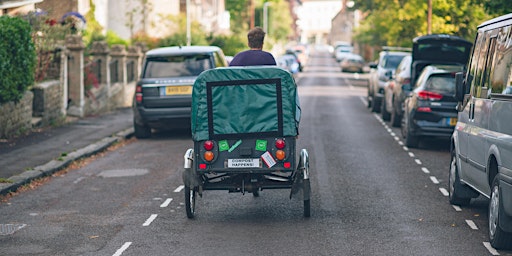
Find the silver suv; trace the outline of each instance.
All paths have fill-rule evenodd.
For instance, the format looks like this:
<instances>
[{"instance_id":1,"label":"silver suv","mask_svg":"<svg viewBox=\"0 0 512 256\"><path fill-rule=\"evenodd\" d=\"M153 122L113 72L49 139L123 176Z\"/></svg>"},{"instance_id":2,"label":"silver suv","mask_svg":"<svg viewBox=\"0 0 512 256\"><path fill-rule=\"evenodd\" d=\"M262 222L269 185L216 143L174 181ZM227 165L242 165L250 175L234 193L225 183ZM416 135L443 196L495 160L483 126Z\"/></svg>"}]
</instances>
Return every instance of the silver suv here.
<instances>
[{"instance_id":1,"label":"silver suv","mask_svg":"<svg viewBox=\"0 0 512 256\"><path fill-rule=\"evenodd\" d=\"M136 83L136 91L133 100L132 108L134 115L134 133L137 138L145 138L150 137L152 128L163 128L186 127L190 125L191 102L192 86L197 76L205 70L227 66L226 60L222 50L218 47L212 46L177 46L175 47L165 47L151 50L146 53L140 80Z\"/></svg>"},{"instance_id":2,"label":"silver suv","mask_svg":"<svg viewBox=\"0 0 512 256\"><path fill-rule=\"evenodd\" d=\"M512 89L512 32L512 13L486 22L479 26L474 48L466 74L460 73L456 74L456 97L458 101L458 121L452 136L451 147L451 153L452 157L449 174L449 200L452 204L465 205L470 203L471 198L482 195L490 199L488 210L489 239L492 246L498 249L507 249L512 248Z\"/></svg>"},{"instance_id":3,"label":"silver suv","mask_svg":"<svg viewBox=\"0 0 512 256\"><path fill-rule=\"evenodd\" d=\"M378 62L374 64L370 64L370 68L371 68L369 81L367 99L368 103L368 107L371 108L372 112L380 112L381 107L381 103L383 99L384 95L384 88L387 82L392 78L397 67L401 61L404 57L410 55L410 52L405 52L399 51L387 50L390 48L384 48L385 50L380 52Z\"/></svg>"}]
</instances>

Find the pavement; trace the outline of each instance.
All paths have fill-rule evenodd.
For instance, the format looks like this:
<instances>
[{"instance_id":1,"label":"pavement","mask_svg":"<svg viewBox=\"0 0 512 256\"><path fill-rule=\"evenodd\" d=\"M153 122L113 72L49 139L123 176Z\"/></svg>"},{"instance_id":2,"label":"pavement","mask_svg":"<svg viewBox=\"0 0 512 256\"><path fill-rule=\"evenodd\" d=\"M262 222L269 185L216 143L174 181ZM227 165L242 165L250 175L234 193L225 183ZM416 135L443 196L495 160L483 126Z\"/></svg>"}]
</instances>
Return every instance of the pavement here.
<instances>
[{"instance_id":1,"label":"pavement","mask_svg":"<svg viewBox=\"0 0 512 256\"><path fill-rule=\"evenodd\" d=\"M59 126L37 129L27 135L8 140L0 140L0 195L4 195L14 191L33 180L50 175L65 168L73 161L99 153L110 146L133 136L133 114L131 108L122 108L111 112L96 116L81 118L69 118L65 124Z\"/></svg>"}]
</instances>

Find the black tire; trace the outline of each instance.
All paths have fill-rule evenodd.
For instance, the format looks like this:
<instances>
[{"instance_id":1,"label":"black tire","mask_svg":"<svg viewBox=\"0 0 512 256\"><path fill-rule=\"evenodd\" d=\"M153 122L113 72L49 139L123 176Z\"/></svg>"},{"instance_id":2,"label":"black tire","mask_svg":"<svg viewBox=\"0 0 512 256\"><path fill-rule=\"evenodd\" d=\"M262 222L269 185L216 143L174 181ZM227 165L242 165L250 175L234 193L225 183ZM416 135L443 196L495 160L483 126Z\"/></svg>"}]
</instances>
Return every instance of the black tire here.
<instances>
[{"instance_id":1,"label":"black tire","mask_svg":"<svg viewBox=\"0 0 512 256\"><path fill-rule=\"evenodd\" d=\"M455 205L464 206L469 205L470 201L472 197L467 195L471 192L469 187L463 185L460 181L458 168L457 163L456 154L454 150L452 150L451 155L451 160L449 174L449 202Z\"/></svg>"},{"instance_id":2,"label":"black tire","mask_svg":"<svg viewBox=\"0 0 512 256\"><path fill-rule=\"evenodd\" d=\"M390 120L391 126L394 127L400 127L401 123L401 119L402 119L401 115L398 112L396 108L401 106L396 106L396 105L393 100L393 109L391 113Z\"/></svg>"},{"instance_id":3,"label":"black tire","mask_svg":"<svg viewBox=\"0 0 512 256\"><path fill-rule=\"evenodd\" d=\"M380 111L380 106L382 103L378 101L374 98L372 103L371 110L373 112L379 113Z\"/></svg>"},{"instance_id":4,"label":"black tire","mask_svg":"<svg viewBox=\"0 0 512 256\"><path fill-rule=\"evenodd\" d=\"M311 188L310 181L309 179L305 179L303 180L304 206L304 217L309 218L311 214L311 212L310 208L311 208L310 204Z\"/></svg>"},{"instance_id":5,"label":"black tire","mask_svg":"<svg viewBox=\"0 0 512 256\"><path fill-rule=\"evenodd\" d=\"M501 215L503 215L503 203L500 196L501 196L499 182L497 175L493 181L491 189L491 198L489 204L489 210L488 214L489 218L488 222L489 226L489 236L490 242L493 247L497 249L508 249L512 248L511 240L512 242L512 233L506 232L500 228Z\"/></svg>"},{"instance_id":6,"label":"black tire","mask_svg":"<svg viewBox=\"0 0 512 256\"><path fill-rule=\"evenodd\" d=\"M402 123L402 129L401 129L403 137L404 137L406 146L412 148L417 148L419 144L419 137L414 135L412 135L412 133L410 130L410 124L409 126L410 121L408 117L409 116L404 116L404 120Z\"/></svg>"},{"instance_id":7,"label":"black tire","mask_svg":"<svg viewBox=\"0 0 512 256\"><path fill-rule=\"evenodd\" d=\"M381 102L381 115L383 120L385 121L389 121L390 119L390 114L386 109L386 102L385 97L384 97Z\"/></svg>"},{"instance_id":8,"label":"black tire","mask_svg":"<svg viewBox=\"0 0 512 256\"><path fill-rule=\"evenodd\" d=\"M186 185L184 189L185 195L185 205L187 217L190 219L194 218L195 214L195 210L196 192L193 188L187 186Z\"/></svg>"},{"instance_id":9,"label":"black tire","mask_svg":"<svg viewBox=\"0 0 512 256\"><path fill-rule=\"evenodd\" d=\"M149 126L145 125L138 125L134 120L134 134L136 138L141 139L147 138L151 137L151 129Z\"/></svg>"},{"instance_id":10,"label":"black tire","mask_svg":"<svg viewBox=\"0 0 512 256\"><path fill-rule=\"evenodd\" d=\"M367 107L370 108L372 107L372 99L373 97L371 96L369 91L368 90L367 101Z\"/></svg>"},{"instance_id":11,"label":"black tire","mask_svg":"<svg viewBox=\"0 0 512 256\"><path fill-rule=\"evenodd\" d=\"M252 192L253 196L255 197L259 197L259 195L260 195L258 190L256 190Z\"/></svg>"}]
</instances>

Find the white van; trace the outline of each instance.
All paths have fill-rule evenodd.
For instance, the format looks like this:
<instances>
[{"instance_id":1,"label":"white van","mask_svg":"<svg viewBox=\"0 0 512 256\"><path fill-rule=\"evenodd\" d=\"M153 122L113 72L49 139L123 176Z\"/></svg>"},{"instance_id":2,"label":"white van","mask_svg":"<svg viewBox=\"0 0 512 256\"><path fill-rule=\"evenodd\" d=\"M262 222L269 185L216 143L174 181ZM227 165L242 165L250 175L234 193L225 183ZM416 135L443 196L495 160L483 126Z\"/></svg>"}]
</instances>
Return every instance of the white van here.
<instances>
[{"instance_id":1,"label":"white van","mask_svg":"<svg viewBox=\"0 0 512 256\"><path fill-rule=\"evenodd\" d=\"M498 249L505 249L512 248L512 13L487 21L479 26L467 72L457 74L456 97L458 101L458 121L452 136L452 157L449 175L449 199L452 204L463 205L469 204L472 198L482 195L490 199L489 208L489 237L492 246Z\"/></svg>"}]
</instances>

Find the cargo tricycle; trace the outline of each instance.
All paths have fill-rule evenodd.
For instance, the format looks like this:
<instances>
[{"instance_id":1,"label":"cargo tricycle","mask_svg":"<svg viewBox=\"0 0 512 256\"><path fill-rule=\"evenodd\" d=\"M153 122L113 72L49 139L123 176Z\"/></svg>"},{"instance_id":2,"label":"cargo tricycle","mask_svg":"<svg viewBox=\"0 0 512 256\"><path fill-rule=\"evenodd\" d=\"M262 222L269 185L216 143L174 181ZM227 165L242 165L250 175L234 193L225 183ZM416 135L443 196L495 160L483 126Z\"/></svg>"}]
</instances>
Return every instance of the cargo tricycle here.
<instances>
[{"instance_id":1,"label":"cargo tricycle","mask_svg":"<svg viewBox=\"0 0 512 256\"><path fill-rule=\"evenodd\" d=\"M310 185L309 158L307 150L302 148L297 155L296 144L301 113L295 80L289 72L278 67L256 66L258 67L230 67L207 70L200 74L193 85L191 119L192 138L195 148L186 150L183 176L186 212L188 218L194 218L196 211L196 198L208 190L223 190L259 196L260 191L275 189L290 189L290 197L300 195L303 202L303 215L310 218Z\"/></svg>"}]
</instances>

